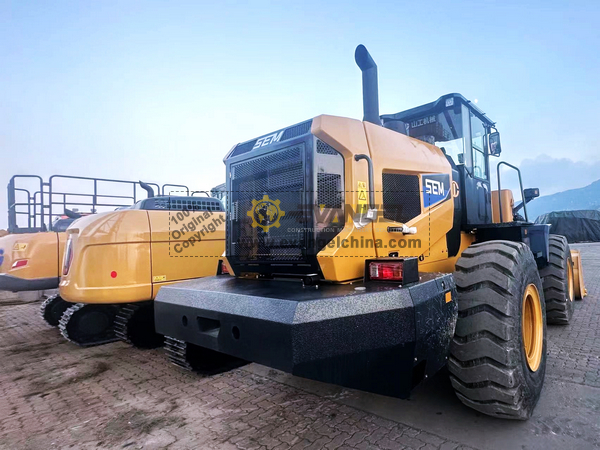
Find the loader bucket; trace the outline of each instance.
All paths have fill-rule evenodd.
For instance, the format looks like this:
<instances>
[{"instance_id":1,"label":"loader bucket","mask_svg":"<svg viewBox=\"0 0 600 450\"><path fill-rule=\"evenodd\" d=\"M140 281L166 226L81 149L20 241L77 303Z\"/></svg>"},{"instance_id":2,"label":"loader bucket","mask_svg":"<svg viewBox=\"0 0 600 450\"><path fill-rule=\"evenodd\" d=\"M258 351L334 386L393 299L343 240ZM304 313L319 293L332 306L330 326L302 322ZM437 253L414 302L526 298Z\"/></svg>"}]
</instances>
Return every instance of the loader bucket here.
<instances>
[{"instance_id":1,"label":"loader bucket","mask_svg":"<svg viewBox=\"0 0 600 450\"><path fill-rule=\"evenodd\" d=\"M574 286L575 288L575 299L582 300L587 294L587 290L585 287L584 283L582 266L581 255L579 250L571 250L571 254L573 263Z\"/></svg>"}]
</instances>

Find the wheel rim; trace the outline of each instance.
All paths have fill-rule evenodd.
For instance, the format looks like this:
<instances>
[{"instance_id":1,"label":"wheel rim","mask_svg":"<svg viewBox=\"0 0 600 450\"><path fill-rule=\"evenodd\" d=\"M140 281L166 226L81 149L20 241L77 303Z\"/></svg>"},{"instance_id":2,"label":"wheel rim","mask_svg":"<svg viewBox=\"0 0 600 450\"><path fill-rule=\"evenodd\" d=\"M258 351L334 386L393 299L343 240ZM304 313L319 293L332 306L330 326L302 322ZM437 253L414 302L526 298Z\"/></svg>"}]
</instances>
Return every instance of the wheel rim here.
<instances>
[{"instance_id":1,"label":"wheel rim","mask_svg":"<svg viewBox=\"0 0 600 450\"><path fill-rule=\"evenodd\" d=\"M533 284L529 284L526 289L523 298L522 331L523 341L526 358L529 369L533 372L537 371L541 363L543 346L543 325L541 305L539 293L537 287Z\"/></svg>"},{"instance_id":2,"label":"wheel rim","mask_svg":"<svg viewBox=\"0 0 600 450\"><path fill-rule=\"evenodd\" d=\"M569 301L573 301L574 295L574 278L573 267L573 263L571 259L569 259L568 262L568 275L567 273L568 281L568 287Z\"/></svg>"}]
</instances>

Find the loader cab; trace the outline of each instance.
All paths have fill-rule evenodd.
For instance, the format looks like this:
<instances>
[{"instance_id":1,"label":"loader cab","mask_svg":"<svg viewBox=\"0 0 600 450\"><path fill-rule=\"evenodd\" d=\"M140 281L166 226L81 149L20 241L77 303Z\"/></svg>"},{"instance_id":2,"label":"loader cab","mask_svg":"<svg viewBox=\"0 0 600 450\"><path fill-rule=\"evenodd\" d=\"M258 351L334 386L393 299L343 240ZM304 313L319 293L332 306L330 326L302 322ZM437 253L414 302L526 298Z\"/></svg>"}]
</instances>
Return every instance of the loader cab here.
<instances>
[{"instance_id":1,"label":"loader cab","mask_svg":"<svg viewBox=\"0 0 600 450\"><path fill-rule=\"evenodd\" d=\"M460 199L456 208L461 221L461 228L468 229L479 224L492 223L491 194L489 158L491 146L495 157L500 154L499 136L495 129L494 124L481 110L460 94L448 94L431 103L395 114L380 116L384 127L437 146L442 149L453 169L453 180L458 183Z\"/></svg>"}]
</instances>

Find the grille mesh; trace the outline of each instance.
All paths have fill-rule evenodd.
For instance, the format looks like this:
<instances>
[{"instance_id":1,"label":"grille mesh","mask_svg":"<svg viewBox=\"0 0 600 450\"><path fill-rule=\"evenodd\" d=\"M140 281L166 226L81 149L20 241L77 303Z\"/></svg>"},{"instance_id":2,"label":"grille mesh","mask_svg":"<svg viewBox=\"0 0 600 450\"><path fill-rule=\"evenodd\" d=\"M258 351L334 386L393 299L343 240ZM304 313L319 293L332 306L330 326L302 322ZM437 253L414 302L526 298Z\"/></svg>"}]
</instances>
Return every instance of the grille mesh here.
<instances>
[{"instance_id":1,"label":"grille mesh","mask_svg":"<svg viewBox=\"0 0 600 450\"><path fill-rule=\"evenodd\" d=\"M305 227L305 218L301 208L304 192L304 143L240 163L232 166L232 199L237 213L236 220L231 221L231 231L228 235L233 255L239 257L241 261L295 261L303 258L302 250L305 246L305 233L292 230ZM253 209L252 200L261 200L266 194L271 201L280 200L279 208L286 213L278 219L280 224L278 228L271 226L267 233L260 227L252 228L253 219L246 214Z\"/></svg>"},{"instance_id":2,"label":"grille mesh","mask_svg":"<svg viewBox=\"0 0 600 450\"><path fill-rule=\"evenodd\" d=\"M384 218L398 222L405 223L421 214L421 208L419 184L419 180L417 175L411 175L387 173L382 173L383 191L383 200Z\"/></svg>"},{"instance_id":3,"label":"grille mesh","mask_svg":"<svg viewBox=\"0 0 600 450\"><path fill-rule=\"evenodd\" d=\"M317 140L317 153L321 154L334 155L339 155L339 153L332 147L325 143L320 140Z\"/></svg>"},{"instance_id":4,"label":"grille mesh","mask_svg":"<svg viewBox=\"0 0 600 450\"><path fill-rule=\"evenodd\" d=\"M337 174L322 173L318 173L318 206L324 205L323 208L334 208L338 209L342 207L342 198L341 175Z\"/></svg>"},{"instance_id":5,"label":"grille mesh","mask_svg":"<svg viewBox=\"0 0 600 450\"><path fill-rule=\"evenodd\" d=\"M222 211L223 209L221 204L218 200L208 199L188 199L166 198L162 198L160 199L155 199L152 209L161 210L174 210L179 211L185 209L191 211Z\"/></svg>"},{"instance_id":6,"label":"grille mesh","mask_svg":"<svg viewBox=\"0 0 600 450\"><path fill-rule=\"evenodd\" d=\"M309 132L312 124L312 120L304 122L286 129L282 137L282 141L284 141L295 137L300 136Z\"/></svg>"},{"instance_id":7,"label":"grille mesh","mask_svg":"<svg viewBox=\"0 0 600 450\"><path fill-rule=\"evenodd\" d=\"M251 151L256 143L257 139L245 143L239 144L238 144L233 151L230 157L238 156L247 152Z\"/></svg>"}]
</instances>

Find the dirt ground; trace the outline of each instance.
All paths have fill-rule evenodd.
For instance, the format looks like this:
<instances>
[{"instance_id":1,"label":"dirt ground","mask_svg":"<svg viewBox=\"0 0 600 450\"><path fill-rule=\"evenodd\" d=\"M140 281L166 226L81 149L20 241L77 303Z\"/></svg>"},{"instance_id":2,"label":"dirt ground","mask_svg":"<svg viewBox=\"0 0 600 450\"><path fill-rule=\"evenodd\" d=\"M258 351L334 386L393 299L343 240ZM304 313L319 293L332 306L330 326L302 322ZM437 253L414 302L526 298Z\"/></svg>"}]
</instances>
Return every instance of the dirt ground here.
<instances>
[{"instance_id":1,"label":"dirt ground","mask_svg":"<svg viewBox=\"0 0 600 450\"><path fill-rule=\"evenodd\" d=\"M589 298L577 303L574 321L570 326L549 328L549 356L545 387L534 417L526 422L514 422L488 418L466 408L455 398L444 371L417 389L410 401L397 400L301 379L253 364L217 376L203 377L182 371L168 363L162 350L137 350L121 342L90 348L80 348L64 340L56 329L45 324L38 314L39 304L35 295L0 295L0 449L100 448L243 449L326 448L437 449L500 448L600 448L600 274L600 245L582 245Z\"/></svg>"}]
</instances>

